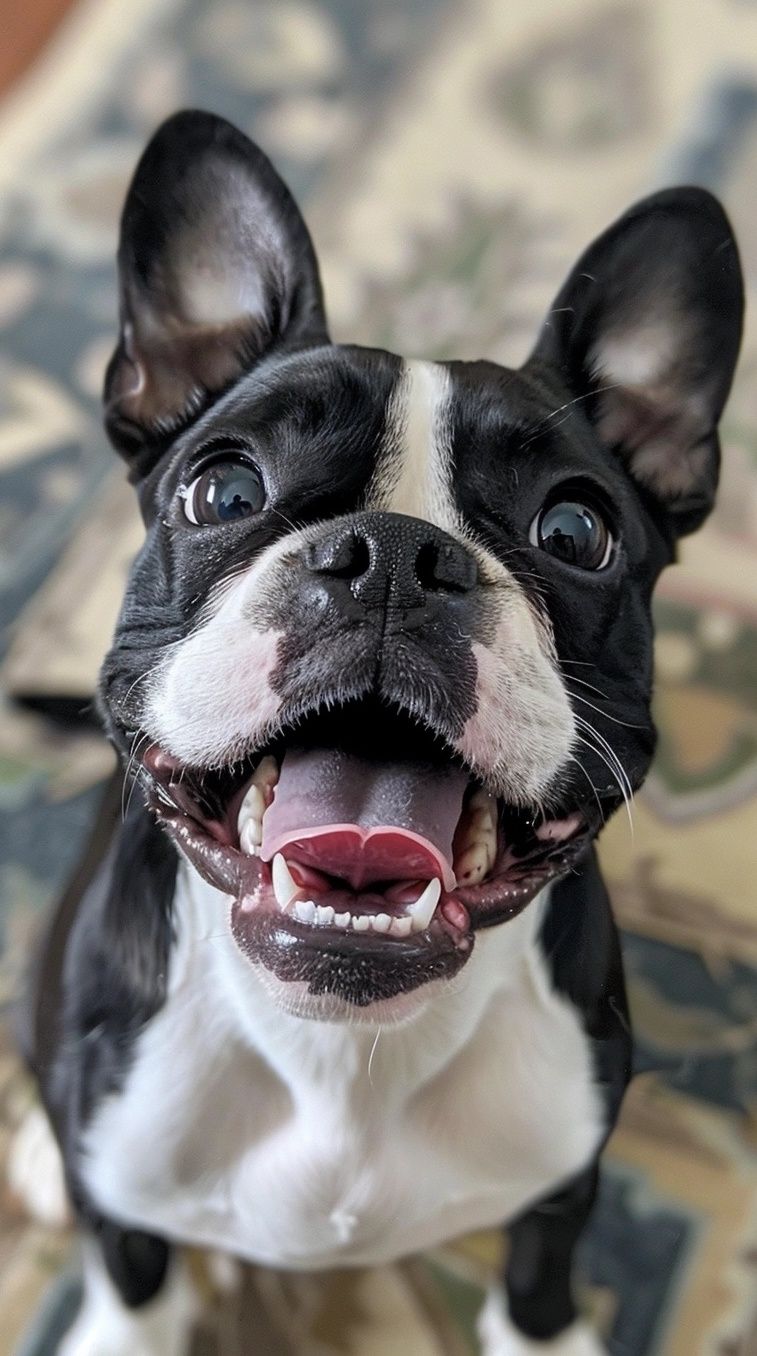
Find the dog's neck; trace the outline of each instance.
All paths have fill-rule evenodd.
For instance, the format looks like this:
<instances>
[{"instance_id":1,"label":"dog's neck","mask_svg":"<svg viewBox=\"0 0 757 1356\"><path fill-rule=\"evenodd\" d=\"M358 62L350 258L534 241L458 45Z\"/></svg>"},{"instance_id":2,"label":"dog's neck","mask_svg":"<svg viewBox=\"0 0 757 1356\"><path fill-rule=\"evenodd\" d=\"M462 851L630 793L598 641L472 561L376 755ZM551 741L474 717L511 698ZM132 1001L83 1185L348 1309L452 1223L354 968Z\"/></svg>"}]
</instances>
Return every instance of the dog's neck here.
<instances>
[{"instance_id":1,"label":"dog's neck","mask_svg":"<svg viewBox=\"0 0 757 1356\"><path fill-rule=\"evenodd\" d=\"M427 986L428 993L404 1021L382 1022L380 1013L357 1020L320 1020L282 1009L267 971L249 964L235 943L226 923L231 900L205 882L187 862L181 861L175 901L176 944L172 956L168 1002L181 1002L199 982L213 1009L212 1023L230 1040L261 1056L273 1071L299 1095L330 1082L338 1065L342 1089L364 1087L368 1068L372 1090L385 1086L388 1096L401 1099L446 1067L474 1036L494 998L525 984L542 986L547 980L537 939L550 892L548 887L516 919L480 934L472 957L455 983Z\"/></svg>"}]
</instances>

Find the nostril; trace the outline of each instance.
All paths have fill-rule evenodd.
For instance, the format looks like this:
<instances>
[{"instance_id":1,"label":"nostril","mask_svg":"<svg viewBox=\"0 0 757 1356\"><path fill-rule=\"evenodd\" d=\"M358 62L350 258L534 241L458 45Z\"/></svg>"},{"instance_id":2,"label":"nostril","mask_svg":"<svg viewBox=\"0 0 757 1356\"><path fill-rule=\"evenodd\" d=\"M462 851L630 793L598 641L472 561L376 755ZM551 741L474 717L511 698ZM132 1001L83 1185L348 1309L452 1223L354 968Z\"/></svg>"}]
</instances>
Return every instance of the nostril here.
<instances>
[{"instance_id":1,"label":"nostril","mask_svg":"<svg viewBox=\"0 0 757 1356\"><path fill-rule=\"evenodd\" d=\"M440 542L428 541L419 548L416 558L416 573L418 581L426 591L468 592L476 585L478 577L476 561L465 549L452 542Z\"/></svg>"},{"instance_id":2,"label":"nostril","mask_svg":"<svg viewBox=\"0 0 757 1356\"><path fill-rule=\"evenodd\" d=\"M311 544L307 549L304 559L305 566L310 572L335 578L348 579L357 579L366 573L370 566L370 551L367 541L357 533L349 532L337 538Z\"/></svg>"}]
</instances>

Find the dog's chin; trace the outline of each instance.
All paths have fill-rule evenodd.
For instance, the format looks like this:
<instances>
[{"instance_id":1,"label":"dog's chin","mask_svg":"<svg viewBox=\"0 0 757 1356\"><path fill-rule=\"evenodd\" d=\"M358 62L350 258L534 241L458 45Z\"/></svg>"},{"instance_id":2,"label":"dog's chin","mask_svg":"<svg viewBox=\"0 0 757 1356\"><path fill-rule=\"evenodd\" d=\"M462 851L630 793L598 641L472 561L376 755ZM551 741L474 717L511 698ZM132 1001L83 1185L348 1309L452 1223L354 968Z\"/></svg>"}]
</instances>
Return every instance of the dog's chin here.
<instances>
[{"instance_id":1,"label":"dog's chin","mask_svg":"<svg viewBox=\"0 0 757 1356\"><path fill-rule=\"evenodd\" d=\"M355 969L351 966L331 975L333 986L327 992L313 985L312 978L280 978L277 971L250 955L247 936L240 938L234 934L241 951L250 960L257 979L273 1004L284 1013L300 1019L335 1024L345 1024L370 1028L409 1025L420 1016L439 994L456 989L465 973L459 970L456 977L431 980L398 990L396 984L382 983L374 989L374 996L369 1000L365 991L361 991L356 1002L355 987ZM393 997L378 997L379 988L382 992L392 991Z\"/></svg>"},{"instance_id":2,"label":"dog's chin","mask_svg":"<svg viewBox=\"0 0 757 1356\"><path fill-rule=\"evenodd\" d=\"M264 976L278 1002L297 1013L327 1020L405 1020L441 986L450 986L470 958L478 930L504 924L521 912L551 879L569 869L585 850L594 828L580 807L564 805L554 817L497 799L437 742L393 716L390 724L364 711L298 728L290 744L285 738L231 767L212 770L187 766L155 744L143 754L142 768L150 805L189 861L206 881L231 899L231 932L241 951Z\"/></svg>"},{"instance_id":3,"label":"dog's chin","mask_svg":"<svg viewBox=\"0 0 757 1356\"><path fill-rule=\"evenodd\" d=\"M473 931L457 938L433 926L412 940L369 937L299 923L265 908L246 908L244 902L234 901L231 913L231 932L244 955L266 973L266 985L279 1004L295 1014L327 1020L361 1020L367 1023L408 1020L431 996L432 991L450 983L469 959L474 943Z\"/></svg>"}]
</instances>

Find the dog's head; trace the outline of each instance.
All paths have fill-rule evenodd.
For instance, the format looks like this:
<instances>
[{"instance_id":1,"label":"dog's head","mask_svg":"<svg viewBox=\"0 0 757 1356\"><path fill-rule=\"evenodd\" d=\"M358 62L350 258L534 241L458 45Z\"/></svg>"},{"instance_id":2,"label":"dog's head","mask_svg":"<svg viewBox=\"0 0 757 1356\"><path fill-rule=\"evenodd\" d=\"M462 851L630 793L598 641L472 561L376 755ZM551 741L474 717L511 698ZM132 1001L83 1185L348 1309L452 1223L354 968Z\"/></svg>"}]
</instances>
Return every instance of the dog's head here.
<instances>
[{"instance_id":1,"label":"dog's head","mask_svg":"<svg viewBox=\"0 0 757 1356\"><path fill-rule=\"evenodd\" d=\"M651 591L680 534L697 527L711 508L718 475L717 423L730 386L742 322L742 287L735 243L721 207L707 192L689 188L662 192L631 209L585 252L550 310L533 354L518 372L488 363L427 363L329 342L313 245L296 205L264 156L238 131L211 115L185 112L162 126L139 164L124 210L120 251L121 335L106 378L107 428L136 485L147 529L101 678L101 705L111 735L140 777L154 812L200 874L232 899L231 927L243 951L281 979L359 1007L452 976L471 954L477 929L502 924L580 856L605 819L642 783L653 752Z\"/></svg>"}]
</instances>

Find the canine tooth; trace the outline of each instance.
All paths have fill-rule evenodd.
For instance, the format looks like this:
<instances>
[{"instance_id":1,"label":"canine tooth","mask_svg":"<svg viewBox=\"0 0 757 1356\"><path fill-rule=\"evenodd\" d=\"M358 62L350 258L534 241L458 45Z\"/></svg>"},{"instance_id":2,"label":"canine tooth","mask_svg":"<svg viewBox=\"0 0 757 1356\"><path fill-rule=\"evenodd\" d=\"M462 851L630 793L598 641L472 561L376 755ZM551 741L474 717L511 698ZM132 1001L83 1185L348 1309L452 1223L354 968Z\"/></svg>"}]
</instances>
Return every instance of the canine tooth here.
<instances>
[{"instance_id":1,"label":"canine tooth","mask_svg":"<svg viewBox=\"0 0 757 1356\"><path fill-rule=\"evenodd\" d=\"M423 931L429 926L437 906L441 893L441 881L437 878L432 878L418 899L412 904L408 906L407 913L412 919L412 931Z\"/></svg>"},{"instance_id":2,"label":"canine tooth","mask_svg":"<svg viewBox=\"0 0 757 1356\"><path fill-rule=\"evenodd\" d=\"M349 927L352 915L347 911L342 913L334 915L334 923L336 926L344 929Z\"/></svg>"},{"instance_id":3,"label":"canine tooth","mask_svg":"<svg viewBox=\"0 0 757 1356\"><path fill-rule=\"evenodd\" d=\"M315 915L315 920L317 924L322 926L331 925L334 921L335 914L332 906L316 906Z\"/></svg>"},{"instance_id":4,"label":"canine tooth","mask_svg":"<svg viewBox=\"0 0 757 1356\"><path fill-rule=\"evenodd\" d=\"M243 823L240 833L240 845L242 852L248 855L258 855L260 847L262 843L262 828L260 821L250 818Z\"/></svg>"},{"instance_id":5,"label":"canine tooth","mask_svg":"<svg viewBox=\"0 0 757 1356\"><path fill-rule=\"evenodd\" d=\"M357 931L361 932L369 929L371 925L371 919L369 915L352 915L352 928Z\"/></svg>"},{"instance_id":6,"label":"canine tooth","mask_svg":"<svg viewBox=\"0 0 757 1356\"><path fill-rule=\"evenodd\" d=\"M412 918L408 915L393 918L389 930L391 934L403 937L408 936L412 930Z\"/></svg>"},{"instance_id":7,"label":"canine tooth","mask_svg":"<svg viewBox=\"0 0 757 1356\"><path fill-rule=\"evenodd\" d=\"M298 893L300 888L293 879L285 859L281 853L277 853L273 858L272 867L272 882L274 894L279 907L283 910L287 910Z\"/></svg>"},{"instance_id":8,"label":"canine tooth","mask_svg":"<svg viewBox=\"0 0 757 1356\"><path fill-rule=\"evenodd\" d=\"M299 901L295 904L294 911L295 917L300 921L307 923L313 923L316 915L316 906L313 901L306 900L304 901Z\"/></svg>"},{"instance_id":9,"label":"canine tooth","mask_svg":"<svg viewBox=\"0 0 757 1356\"><path fill-rule=\"evenodd\" d=\"M375 931L382 933L388 932L392 921L391 916L385 913L380 913L377 915L370 916L370 921L372 926Z\"/></svg>"}]
</instances>

